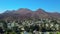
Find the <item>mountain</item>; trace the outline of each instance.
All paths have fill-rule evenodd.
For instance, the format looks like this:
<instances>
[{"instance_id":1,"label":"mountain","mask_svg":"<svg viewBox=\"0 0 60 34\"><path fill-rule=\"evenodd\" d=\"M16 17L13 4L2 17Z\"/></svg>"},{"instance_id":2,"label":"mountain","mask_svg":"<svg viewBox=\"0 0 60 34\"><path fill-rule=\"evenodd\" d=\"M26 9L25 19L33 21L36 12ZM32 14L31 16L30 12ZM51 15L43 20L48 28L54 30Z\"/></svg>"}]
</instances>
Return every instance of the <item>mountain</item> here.
<instances>
[{"instance_id":1,"label":"mountain","mask_svg":"<svg viewBox=\"0 0 60 34\"><path fill-rule=\"evenodd\" d=\"M15 13L22 14L26 14L32 12L30 9L25 8L21 8L14 12Z\"/></svg>"},{"instance_id":2,"label":"mountain","mask_svg":"<svg viewBox=\"0 0 60 34\"><path fill-rule=\"evenodd\" d=\"M25 19L26 18L27 19L31 17L33 13L32 10L25 8L21 8L19 9L15 12L13 13L15 14L19 14L20 18Z\"/></svg>"},{"instance_id":3,"label":"mountain","mask_svg":"<svg viewBox=\"0 0 60 34\"><path fill-rule=\"evenodd\" d=\"M59 19L60 21L60 13L51 13L47 12L44 10L40 8L35 11L33 11L29 9L25 8L21 8L17 10L8 10L1 14L0 15L0 21L1 19L4 20L9 20L7 21L12 20L18 20L31 19L42 19L40 18L45 19L43 18L48 19L53 19L51 18L55 19Z\"/></svg>"},{"instance_id":4,"label":"mountain","mask_svg":"<svg viewBox=\"0 0 60 34\"><path fill-rule=\"evenodd\" d=\"M35 13L40 17L38 18L45 18L49 17L49 16L46 11L45 11L42 9L37 9Z\"/></svg>"},{"instance_id":5,"label":"mountain","mask_svg":"<svg viewBox=\"0 0 60 34\"><path fill-rule=\"evenodd\" d=\"M60 19L60 13L49 13L49 17L50 16L56 19Z\"/></svg>"}]
</instances>

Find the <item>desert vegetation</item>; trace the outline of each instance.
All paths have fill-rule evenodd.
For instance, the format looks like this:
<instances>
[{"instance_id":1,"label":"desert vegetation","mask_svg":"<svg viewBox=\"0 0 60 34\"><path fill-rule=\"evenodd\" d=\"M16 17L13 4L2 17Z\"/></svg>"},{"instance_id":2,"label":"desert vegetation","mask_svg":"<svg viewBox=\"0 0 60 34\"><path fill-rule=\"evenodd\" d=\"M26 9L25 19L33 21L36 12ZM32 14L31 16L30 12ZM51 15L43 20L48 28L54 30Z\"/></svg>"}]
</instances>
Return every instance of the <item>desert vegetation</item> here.
<instances>
[{"instance_id":1,"label":"desert vegetation","mask_svg":"<svg viewBox=\"0 0 60 34\"><path fill-rule=\"evenodd\" d=\"M60 25L59 26L60 23L57 22L57 20L50 20L46 19L42 20L44 19L40 19L35 21L33 20L24 20L19 22L17 21L9 21L11 22L0 21L0 29L1 27L4 31L5 32L18 32L16 33L20 32L18 33L23 32L24 32L24 31L33 33L34 31L39 32L55 32L60 31L60 27L59 29Z\"/></svg>"}]
</instances>

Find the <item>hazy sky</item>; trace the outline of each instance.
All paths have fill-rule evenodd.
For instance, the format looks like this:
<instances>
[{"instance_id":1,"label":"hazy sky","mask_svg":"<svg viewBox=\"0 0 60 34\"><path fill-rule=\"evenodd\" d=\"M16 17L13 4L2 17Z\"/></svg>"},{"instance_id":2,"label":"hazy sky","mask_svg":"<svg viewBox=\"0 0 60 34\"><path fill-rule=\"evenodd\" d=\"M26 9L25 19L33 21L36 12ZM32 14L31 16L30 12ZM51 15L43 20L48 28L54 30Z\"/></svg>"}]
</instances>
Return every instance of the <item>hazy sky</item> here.
<instances>
[{"instance_id":1,"label":"hazy sky","mask_svg":"<svg viewBox=\"0 0 60 34\"><path fill-rule=\"evenodd\" d=\"M35 9L41 8L45 10L45 11L54 12L59 12L60 10L60 0L0 0L0 13L4 12L6 10L11 10L16 9L14 10L21 8L28 8L32 10L37 10Z\"/></svg>"}]
</instances>

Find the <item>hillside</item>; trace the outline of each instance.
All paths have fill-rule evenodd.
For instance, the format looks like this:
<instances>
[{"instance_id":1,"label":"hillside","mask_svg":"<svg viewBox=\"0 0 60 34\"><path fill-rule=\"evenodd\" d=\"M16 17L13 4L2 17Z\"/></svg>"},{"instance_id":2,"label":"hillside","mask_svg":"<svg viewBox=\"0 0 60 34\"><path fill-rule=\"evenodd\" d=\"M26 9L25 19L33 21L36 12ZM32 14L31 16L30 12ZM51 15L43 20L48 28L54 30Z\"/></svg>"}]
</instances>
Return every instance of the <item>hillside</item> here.
<instances>
[{"instance_id":1,"label":"hillside","mask_svg":"<svg viewBox=\"0 0 60 34\"><path fill-rule=\"evenodd\" d=\"M1 14L0 15L0 21L1 19L4 20L16 20L20 19L18 20L30 19L42 19L40 18L45 19L53 19L51 18L55 19L59 19L60 21L60 13L49 13L42 9L40 9L40 8L35 11L30 10L30 9L25 8L21 8L17 10L11 10L13 11L8 10Z\"/></svg>"}]
</instances>

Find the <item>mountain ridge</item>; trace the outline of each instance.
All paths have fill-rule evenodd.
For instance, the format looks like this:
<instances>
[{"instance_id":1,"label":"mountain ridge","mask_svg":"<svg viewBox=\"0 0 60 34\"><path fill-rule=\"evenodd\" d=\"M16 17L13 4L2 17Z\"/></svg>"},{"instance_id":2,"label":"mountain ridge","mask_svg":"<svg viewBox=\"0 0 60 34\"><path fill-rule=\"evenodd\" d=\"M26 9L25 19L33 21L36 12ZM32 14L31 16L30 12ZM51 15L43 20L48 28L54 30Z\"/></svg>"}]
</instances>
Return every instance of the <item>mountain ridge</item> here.
<instances>
[{"instance_id":1,"label":"mountain ridge","mask_svg":"<svg viewBox=\"0 0 60 34\"><path fill-rule=\"evenodd\" d=\"M46 10L40 9L40 8L35 11L33 11L29 9L25 8L21 8L21 9L9 11L9 10L5 12L0 15L0 19L4 19L2 20L6 19L10 19L7 17L11 17L9 18L14 20L15 19L24 19L35 18L35 19L46 18L46 19L49 18L49 19L53 17L53 19L57 18L55 19L60 19L60 13L51 13L44 11Z\"/></svg>"}]
</instances>

